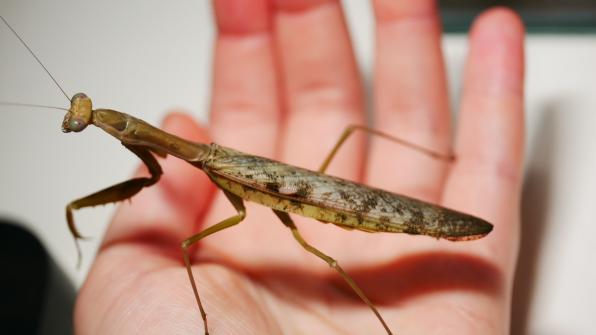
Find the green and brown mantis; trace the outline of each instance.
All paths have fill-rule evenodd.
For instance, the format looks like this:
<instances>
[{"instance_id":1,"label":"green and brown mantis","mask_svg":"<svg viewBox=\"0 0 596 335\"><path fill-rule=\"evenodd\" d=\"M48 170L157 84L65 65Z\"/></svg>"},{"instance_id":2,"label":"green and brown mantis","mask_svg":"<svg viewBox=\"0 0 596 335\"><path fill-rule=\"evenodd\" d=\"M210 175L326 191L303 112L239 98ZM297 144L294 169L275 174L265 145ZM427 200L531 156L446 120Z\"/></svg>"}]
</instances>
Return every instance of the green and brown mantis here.
<instances>
[{"instance_id":1,"label":"green and brown mantis","mask_svg":"<svg viewBox=\"0 0 596 335\"><path fill-rule=\"evenodd\" d=\"M71 202L66 208L66 216L69 229L77 244L81 236L75 227L72 210L129 199L142 189L157 183L162 173L161 167L155 157L175 156L204 171L217 187L221 189L237 211L236 215L227 218L184 240L181 245L186 269L204 324L204 332L208 334L207 318L194 279L188 250L191 246L210 235L240 223L246 216L244 200L255 202L271 208L274 213L291 232L298 243L309 252L322 259L339 274L359 297L369 306L388 334L392 332L374 305L351 277L340 266L336 260L320 251L305 241L288 213L293 213L345 228L369 232L388 232L426 235L456 241L472 240L483 237L491 231L493 226L482 219L435 205L324 174L327 167L341 146L353 131L362 130L400 143L438 159L450 159L450 155L443 155L386 134L362 126L352 126L345 131L317 172L289 165L266 158L247 154L215 144L208 144L191 142L163 131L127 114L108 109L93 109L91 99L81 92L70 98L71 104L62 124L63 132L80 132L92 123L114 137L144 162L151 176L131 179ZM26 44L4 19L0 17L40 64L56 84L61 87Z\"/></svg>"}]
</instances>

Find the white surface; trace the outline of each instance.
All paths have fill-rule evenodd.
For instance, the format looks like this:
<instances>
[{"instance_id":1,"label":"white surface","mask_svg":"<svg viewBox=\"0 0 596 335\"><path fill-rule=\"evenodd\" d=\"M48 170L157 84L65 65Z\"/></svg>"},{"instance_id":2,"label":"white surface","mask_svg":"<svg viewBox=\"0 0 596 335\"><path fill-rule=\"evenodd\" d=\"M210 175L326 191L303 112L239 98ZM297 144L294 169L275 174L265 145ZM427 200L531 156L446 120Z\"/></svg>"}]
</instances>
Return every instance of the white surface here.
<instances>
[{"instance_id":1,"label":"white surface","mask_svg":"<svg viewBox=\"0 0 596 335\"><path fill-rule=\"evenodd\" d=\"M513 329L519 335L526 321L529 334L593 334L593 315L596 310L596 268L593 261L596 255L592 240L596 230L596 36L530 36L527 40L527 128L528 134L527 177L524 194L524 235L514 301ZM138 116L156 124L167 110L182 107L203 121L207 120L213 29L209 2L204 0L178 2L152 1L107 1L83 3L79 1L33 1L1 0L0 12L26 40L70 95L79 91L87 92L97 107L109 107ZM75 270L75 252L64 218L64 205L71 200L126 178L139 162L111 138L95 129L81 134L61 134L60 129L63 113L56 111L0 107L0 154L2 158L0 178L0 215L20 220L37 233L64 270L80 286L114 207L110 206L76 212L76 217L83 232L95 240L83 244L84 263L82 271ZM18 101L67 107L67 101L7 29L0 26L0 101ZM347 2L347 13L363 73L370 78L372 20L369 5L362 1ZM445 40L446 57L455 105L466 51L464 36L447 36Z\"/></svg>"}]
</instances>

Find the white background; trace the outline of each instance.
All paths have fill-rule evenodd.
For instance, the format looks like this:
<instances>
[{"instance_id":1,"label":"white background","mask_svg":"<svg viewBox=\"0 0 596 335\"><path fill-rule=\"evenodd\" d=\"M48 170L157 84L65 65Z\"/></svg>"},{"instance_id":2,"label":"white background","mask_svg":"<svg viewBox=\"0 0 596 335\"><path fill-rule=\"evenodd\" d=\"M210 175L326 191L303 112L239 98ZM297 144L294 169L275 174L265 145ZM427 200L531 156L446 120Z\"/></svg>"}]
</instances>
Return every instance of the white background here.
<instances>
[{"instance_id":1,"label":"white background","mask_svg":"<svg viewBox=\"0 0 596 335\"><path fill-rule=\"evenodd\" d=\"M528 149L523 207L523 239L513 307L513 333L522 334L523 325L527 322L528 334L592 334L596 309L596 276L594 239L596 231L596 35L530 35L527 39L527 131ZM213 33L210 2L201 0L172 2L160 1L33 1L1 0L0 12L24 38L57 78L69 95L84 91L92 98L96 107L108 107L138 116L157 124L167 109L184 108L202 121L208 121ZM0 215L21 221L36 233L76 285L82 283L114 206L101 207L77 212L76 219L85 235L94 237L92 242L83 243L84 264L81 271L75 270L76 254L64 217L64 206L68 201L125 179L139 162L110 137L96 129L79 134L61 134L62 111L0 107ZM68 103L6 27L0 27L0 101L15 101L68 107ZM362 72L370 80L373 23L371 10L366 1L344 1ZM448 35L444 40L453 104L457 104L466 47L465 35Z\"/></svg>"}]
</instances>

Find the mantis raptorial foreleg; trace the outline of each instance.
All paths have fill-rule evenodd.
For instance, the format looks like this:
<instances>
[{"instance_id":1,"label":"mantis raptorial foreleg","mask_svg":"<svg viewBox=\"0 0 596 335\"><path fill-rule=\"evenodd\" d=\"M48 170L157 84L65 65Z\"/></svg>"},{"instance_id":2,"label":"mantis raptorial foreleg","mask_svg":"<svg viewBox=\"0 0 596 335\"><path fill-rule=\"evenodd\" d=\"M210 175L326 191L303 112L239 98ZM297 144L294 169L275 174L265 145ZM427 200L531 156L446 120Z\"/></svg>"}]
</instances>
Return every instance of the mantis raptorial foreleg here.
<instances>
[{"instance_id":1,"label":"mantis raptorial foreleg","mask_svg":"<svg viewBox=\"0 0 596 335\"><path fill-rule=\"evenodd\" d=\"M128 145L124 144L124 146L140 158L147 167L150 173L150 177L146 177L134 178L109 187L79 199L73 201L68 204L66 208L66 215L68 226L75 240L78 256L78 264L80 264L81 256L81 251L77 240L83 238L76 228L73 216L73 210L116 202L128 199L138 193L142 188L150 186L156 183L160 178L163 172L157 160L147 148L139 146Z\"/></svg>"},{"instance_id":2,"label":"mantis raptorial foreleg","mask_svg":"<svg viewBox=\"0 0 596 335\"><path fill-rule=\"evenodd\" d=\"M298 229L291 218L288 213L276 210L272 210L284 225L290 229L294 237L297 241L304 249L322 259L332 268L337 271L340 275L352 289L361 299L361 300L367 304L382 324L388 334L393 334L376 308L349 274L344 271L336 260L317 249L304 240Z\"/></svg>"},{"instance_id":3,"label":"mantis raptorial foreleg","mask_svg":"<svg viewBox=\"0 0 596 335\"><path fill-rule=\"evenodd\" d=\"M191 266L190 258L188 250L193 244L210 235L240 223L246 217L246 210L242 198L239 197L229 192L224 190L224 193L237 211L239 213L212 226L207 228L199 233L192 236L183 241L181 246L184 253L184 260L195 298L199 308L204 325L205 335L209 335L207 324L207 320L205 311L201 302L192 271Z\"/></svg>"},{"instance_id":4,"label":"mantis raptorial foreleg","mask_svg":"<svg viewBox=\"0 0 596 335\"><path fill-rule=\"evenodd\" d=\"M361 130L374 135L390 140L426 154L434 158L450 161L454 159L453 154L441 154L424 147L399 138L382 132L378 130L360 125L351 125L346 127L333 148L317 171L323 174L341 146L355 130Z\"/></svg>"}]
</instances>

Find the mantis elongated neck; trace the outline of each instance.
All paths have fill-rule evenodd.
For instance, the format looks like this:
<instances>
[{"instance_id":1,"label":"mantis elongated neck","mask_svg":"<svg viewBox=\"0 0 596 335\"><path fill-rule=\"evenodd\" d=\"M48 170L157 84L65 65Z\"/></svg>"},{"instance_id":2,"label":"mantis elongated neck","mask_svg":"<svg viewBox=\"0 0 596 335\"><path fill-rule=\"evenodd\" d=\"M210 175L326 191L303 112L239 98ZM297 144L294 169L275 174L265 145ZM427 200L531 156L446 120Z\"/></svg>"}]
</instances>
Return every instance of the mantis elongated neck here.
<instances>
[{"instance_id":1,"label":"mantis elongated neck","mask_svg":"<svg viewBox=\"0 0 596 335\"><path fill-rule=\"evenodd\" d=\"M202 143L192 142L166 132L130 115L113 110L105 109L98 109L93 111L93 124L120 140L123 144L141 146L149 148L158 155L163 155L168 154L190 162L202 162L207 159L210 151L210 145Z\"/></svg>"}]
</instances>

